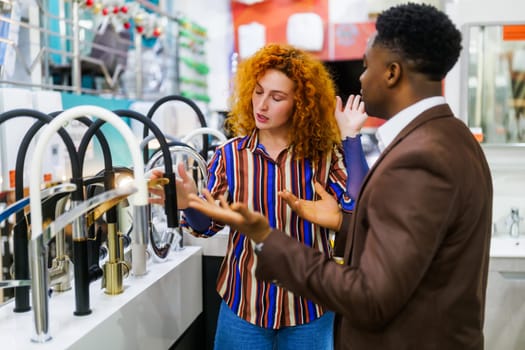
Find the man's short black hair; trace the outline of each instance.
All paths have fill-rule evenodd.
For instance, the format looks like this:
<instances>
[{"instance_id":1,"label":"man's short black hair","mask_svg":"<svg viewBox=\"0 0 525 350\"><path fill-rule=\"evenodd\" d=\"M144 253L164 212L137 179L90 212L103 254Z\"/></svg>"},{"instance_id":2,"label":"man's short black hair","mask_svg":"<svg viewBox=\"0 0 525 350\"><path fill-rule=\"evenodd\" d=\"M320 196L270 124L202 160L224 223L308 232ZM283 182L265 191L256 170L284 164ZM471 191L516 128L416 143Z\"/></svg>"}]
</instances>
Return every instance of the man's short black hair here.
<instances>
[{"instance_id":1,"label":"man's short black hair","mask_svg":"<svg viewBox=\"0 0 525 350\"><path fill-rule=\"evenodd\" d=\"M373 44L379 44L401 55L403 59L411 62L413 68L417 71L427 75L433 80L442 80L458 60L461 50L461 33L452 22L448 16L431 5L423 4L408 3L395 6L386 10L379 15L376 22L377 34Z\"/></svg>"}]
</instances>

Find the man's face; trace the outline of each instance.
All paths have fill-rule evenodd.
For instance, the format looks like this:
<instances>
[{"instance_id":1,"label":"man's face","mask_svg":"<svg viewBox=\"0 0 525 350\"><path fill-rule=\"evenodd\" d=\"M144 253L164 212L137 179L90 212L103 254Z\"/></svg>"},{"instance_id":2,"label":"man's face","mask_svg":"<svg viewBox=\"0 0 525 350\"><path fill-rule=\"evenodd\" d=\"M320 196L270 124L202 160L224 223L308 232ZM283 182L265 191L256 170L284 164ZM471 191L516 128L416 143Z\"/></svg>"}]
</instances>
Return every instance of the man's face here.
<instances>
[{"instance_id":1,"label":"man's face","mask_svg":"<svg viewBox=\"0 0 525 350\"><path fill-rule=\"evenodd\" d=\"M362 98L365 104L366 111L368 115L385 119L389 116L385 113L388 100L386 80L389 74L388 69L390 51L384 48L380 45L374 45L375 35L369 39L364 57L364 70L360 77Z\"/></svg>"}]
</instances>

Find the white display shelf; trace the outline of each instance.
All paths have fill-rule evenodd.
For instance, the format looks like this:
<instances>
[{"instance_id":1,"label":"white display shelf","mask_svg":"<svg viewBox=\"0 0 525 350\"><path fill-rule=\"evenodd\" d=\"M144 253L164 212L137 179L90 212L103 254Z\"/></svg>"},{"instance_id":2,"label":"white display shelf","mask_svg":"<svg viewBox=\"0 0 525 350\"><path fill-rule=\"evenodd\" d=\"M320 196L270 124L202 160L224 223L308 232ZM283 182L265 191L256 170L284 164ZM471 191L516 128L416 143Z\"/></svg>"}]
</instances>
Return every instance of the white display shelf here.
<instances>
[{"instance_id":1,"label":"white display shelf","mask_svg":"<svg viewBox=\"0 0 525 350\"><path fill-rule=\"evenodd\" d=\"M222 231L220 231L213 236L208 238L196 237L190 234L185 230L183 233L183 240L184 244L188 244L192 246L200 246L203 250L203 255L206 256L225 257L228 244L229 228L227 225Z\"/></svg>"},{"instance_id":2,"label":"white display shelf","mask_svg":"<svg viewBox=\"0 0 525 350\"><path fill-rule=\"evenodd\" d=\"M75 306L73 290L61 293L55 293L49 300L49 319L51 340L45 343L33 343L30 338L34 333L33 312L13 313L14 303L10 302L0 307L0 349L91 349L168 349L184 332L203 310L202 301L202 248L194 246L186 246L181 252L171 251L166 261L161 263L149 263L147 274L139 277L131 276L124 279L124 292L118 295L107 295L101 288L100 281L92 282L90 290L90 303L92 314L85 316L73 316Z\"/></svg>"}]
</instances>

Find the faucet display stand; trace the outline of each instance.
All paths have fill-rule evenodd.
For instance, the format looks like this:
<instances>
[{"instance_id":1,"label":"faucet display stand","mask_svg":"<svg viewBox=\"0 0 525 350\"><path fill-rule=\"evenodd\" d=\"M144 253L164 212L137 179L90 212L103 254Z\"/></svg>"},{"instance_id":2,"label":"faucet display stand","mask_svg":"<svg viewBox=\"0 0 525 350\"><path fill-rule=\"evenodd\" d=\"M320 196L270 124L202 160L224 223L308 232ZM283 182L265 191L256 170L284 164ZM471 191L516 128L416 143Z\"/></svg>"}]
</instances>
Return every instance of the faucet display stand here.
<instances>
[{"instance_id":1,"label":"faucet display stand","mask_svg":"<svg viewBox=\"0 0 525 350\"><path fill-rule=\"evenodd\" d=\"M54 337L49 341L41 344L31 342L29 335L34 332L31 313L13 313L10 303L0 306L0 338L3 349L83 349L90 350L101 347L111 349L140 349L144 348L169 349L185 331L203 310L201 295L202 291L202 247L188 246L183 251L170 253L164 264L156 264L149 269L148 274L138 277L131 275L123 281L125 293L109 295L103 291L98 283L91 283L90 294L93 302L92 313L87 317L75 317L71 311L75 296L72 291L54 294L49 300L50 327Z\"/></svg>"}]
</instances>

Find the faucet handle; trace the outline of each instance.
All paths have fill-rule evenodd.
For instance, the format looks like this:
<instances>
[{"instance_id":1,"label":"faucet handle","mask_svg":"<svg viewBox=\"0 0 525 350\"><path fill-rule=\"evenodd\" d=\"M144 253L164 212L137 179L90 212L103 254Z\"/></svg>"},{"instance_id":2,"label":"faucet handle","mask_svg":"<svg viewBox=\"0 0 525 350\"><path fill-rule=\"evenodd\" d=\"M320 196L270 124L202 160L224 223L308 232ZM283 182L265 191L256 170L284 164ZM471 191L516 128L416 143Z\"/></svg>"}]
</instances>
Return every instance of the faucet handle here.
<instances>
[{"instance_id":1,"label":"faucet handle","mask_svg":"<svg viewBox=\"0 0 525 350\"><path fill-rule=\"evenodd\" d=\"M510 212L509 218L512 223L517 223L522 220L523 220L523 217L520 216L519 209L518 207L511 207Z\"/></svg>"}]
</instances>

